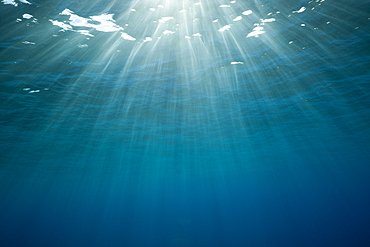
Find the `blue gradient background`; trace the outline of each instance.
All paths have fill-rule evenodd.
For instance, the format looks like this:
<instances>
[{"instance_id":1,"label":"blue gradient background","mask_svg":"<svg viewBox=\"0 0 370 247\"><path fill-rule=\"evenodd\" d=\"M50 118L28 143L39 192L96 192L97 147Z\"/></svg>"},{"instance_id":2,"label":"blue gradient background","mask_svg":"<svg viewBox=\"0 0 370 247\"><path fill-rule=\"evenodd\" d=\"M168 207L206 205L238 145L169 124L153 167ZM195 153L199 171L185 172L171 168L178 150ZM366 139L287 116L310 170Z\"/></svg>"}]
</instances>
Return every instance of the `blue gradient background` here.
<instances>
[{"instance_id":1,"label":"blue gradient background","mask_svg":"<svg viewBox=\"0 0 370 247\"><path fill-rule=\"evenodd\" d=\"M150 7L169 4L165 1L85 1L32 1L28 5L15 0L18 6L0 2L0 246L169 246L370 246L370 13L368 1L337 1L325 0L320 5L306 1L238 1L227 10L228 14L252 9L254 14L245 26L234 24L221 35L210 21L221 15L217 7L224 2L202 2L201 20L204 25L189 27L188 31L201 32L202 37L192 37L188 44L181 35L163 36L157 43L143 43L152 22L144 13ZM60 32L48 19L65 18L58 14L67 8L84 17L112 12L117 25L129 24L124 30L136 39L135 43L121 38L119 32L90 31L94 36L87 40L87 36L71 31ZM258 37L246 37L254 22L277 10L275 21L264 26L266 32ZM141 17L129 16L127 11L134 6ZM38 20L26 19L16 22L26 12ZM303 5L308 10L296 14ZM243 64L231 65L232 61L243 61Z\"/></svg>"}]
</instances>

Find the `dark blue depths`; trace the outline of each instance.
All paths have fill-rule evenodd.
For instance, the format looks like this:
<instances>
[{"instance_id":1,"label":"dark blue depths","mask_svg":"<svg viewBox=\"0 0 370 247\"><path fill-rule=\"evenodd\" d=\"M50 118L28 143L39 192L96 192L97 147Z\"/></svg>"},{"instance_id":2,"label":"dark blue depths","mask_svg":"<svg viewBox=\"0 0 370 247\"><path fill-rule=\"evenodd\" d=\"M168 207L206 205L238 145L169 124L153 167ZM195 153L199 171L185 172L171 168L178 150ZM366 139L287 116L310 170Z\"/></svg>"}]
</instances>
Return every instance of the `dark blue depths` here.
<instances>
[{"instance_id":1,"label":"dark blue depths","mask_svg":"<svg viewBox=\"0 0 370 247\"><path fill-rule=\"evenodd\" d=\"M176 24L181 17L170 11L160 17L174 15L174 20L164 21L172 34L156 37L158 32L151 32L151 13L160 13L160 7L150 13L149 8L162 4L165 12L168 2L100 1L37 2L1 1L0 77L0 246L277 246L370 246L370 184L369 180L370 116L370 5L364 1L328 1L277 1L274 5L268 1L239 1L224 10L218 4L199 1L203 7L198 16L200 24L189 25L187 31L200 34L185 39ZM80 20L111 12L117 26L95 27L99 21L89 20L90 26L73 25L73 18ZM233 21L242 11L252 10L253 14L243 16L242 22ZM248 38L255 26L263 27L265 32ZM62 31L53 21L59 21L72 26ZM184 8L196 10L195 2L189 1ZM225 24L233 24L224 33L218 30ZM88 27L91 36L77 32ZM126 13L134 7L139 17ZM123 38L122 33L135 37L135 41ZM59 14L70 9L76 16ZM152 43L144 41L146 37L153 37ZM108 27L118 30L100 31ZM259 21L274 17L274 21ZM27 20L25 13L34 15Z\"/></svg>"}]
</instances>

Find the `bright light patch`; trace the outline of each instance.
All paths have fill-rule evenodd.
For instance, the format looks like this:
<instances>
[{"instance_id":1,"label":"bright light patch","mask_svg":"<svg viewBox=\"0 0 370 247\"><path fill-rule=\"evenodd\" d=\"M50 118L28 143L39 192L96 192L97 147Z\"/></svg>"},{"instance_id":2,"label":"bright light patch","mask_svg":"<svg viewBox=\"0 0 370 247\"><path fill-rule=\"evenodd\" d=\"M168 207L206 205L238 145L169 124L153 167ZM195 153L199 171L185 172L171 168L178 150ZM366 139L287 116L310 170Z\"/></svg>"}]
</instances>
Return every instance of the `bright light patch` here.
<instances>
[{"instance_id":1,"label":"bright light patch","mask_svg":"<svg viewBox=\"0 0 370 247\"><path fill-rule=\"evenodd\" d=\"M27 14L23 14L22 18L23 17L25 19L30 19L34 16L30 14L25 13Z\"/></svg>"},{"instance_id":2,"label":"bright light patch","mask_svg":"<svg viewBox=\"0 0 370 247\"><path fill-rule=\"evenodd\" d=\"M226 30L229 30L230 29L230 25L227 25L223 27L218 30L218 31L223 32Z\"/></svg>"},{"instance_id":3,"label":"bright light patch","mask_svg":"<svg viewBox=\"0 0 370 247\"><path fill-rule=\"evenodd\" d=\"M245 11L241 14L245 15L249 15L252 14L252 11L250 10L246 10L248 11Z\"/></svg>"},{"instance_id":4,"label":"bright light patch","mask_svg":"<svg viewBox=\"0 0 370 247\"><path fill-rule=\"evenodd\" d=\"M88 19L72 14L70 16L70 23L72 26L83 27L91 27L91 24L88 23Z\"/></svg>"},{"instance_id":5,"label":"bright light patch","mask_svg":"<svg viewBox=\"0 0 370 247\"><path fill-rule=\"evenodd\" d=\"M64 10L59 14L62 15L69 15L73 14L73 11L69 10L70 9L66 9Z\"/></svg>"},{"instance_id":6,"label":"bright light patch","mask_svg":"<svg viewBox=\"0 0 370 247\"><path fill-rule=\"evenodd\" d=\"M113 18L113 14L101 14L103 15L95 16L90 16L91 19L95 21L102 22L114 22Z\"/></svg>"},{"instance_id":7,"label":"bright light patch","mask_svg":"<svg viewBox=\"0 0 370 247\"><path fill-rule=\"evenodd\" d=\"M88 30L78 30L77 32L82 34L86 36L93 37L95 36L91 34L90 34Z\"/></svg>"},{"instance_id":8,"label":"bright light patch","mask_svg":"<svg viewBox=\"0 0 370 247\"><path fill-rule=\"evenodd\" d=\"M168 30L166 30L162 33L165 35L168 35L176 33L175 32Z\"/></svg>"},{"instance_id":9,"label":"bright light patch","mask_svg":"<svg viewBox=\"0 0 370 247\"><path fill-rule=\"evenodd\" d=\"M261 22L264 23L273 22L276 20L273 18L269 18L271 19L262 19Z\"/></svg>"},{"instance_id":10,"label":"bright light patch","mask_svg":"<svg viewBox=\"0 0 370 247\"><path fill-rule=\"evenodd\" d=\"M99 31L106 32L113 32L121 30L123 30L123 28L115 24L113 18L113 14L101 14L103 15L95 16L91 16L91 19L101 23L98 25L89 25Z\"/></svg>"},{"instance_id":11,"label":"bright light patch","mask_svg":"<svg viewBox=\"0 0 370 247\"><path fill-rule=\"evenodd\" d=\"M63 29L61 31L71 30L73 29L72 26L59 21L50 20L48 21L52 22L52 24L61 28Z\"/></svg>"},{"instance_id":12,"label":"bright light patch","mask_svg":"<svg viewBox=\"0 0 370 247\"><path fill-rule=\"evenodd\" d=\"M31 45L35 45L35 43L33 42L25 41L21 42L24 44Z\"/></svg>"},{"instance_id":13,"label":"bright light patch","mask_svg":"<svg viewBox=\"0 0 370 247\"><path fill-rule=\"evenodd\" d=\"M293 11L293 13L301 13L305 11L307 9L305 7L301 7L298 11Z\"/></svg>"},{"instance_id":14,"label":"bright light patch","mask_svg":"<svg viewBox=\"0 0 370 247\"><path fill-rule=\"evenodd\" d=\"M55 25L61 27L63 31L69 30L74 31L72 27L79 27L92 28L98 31L105 32L114 32L119 31L124 29L116 24L113 18L113 14L103 14L96 16L90 16L90 18L87 18L79 16L69 9L64 9L59 15L65 15L69 16L69 24L55 20L49 20ZM94 36L88 32L90 31L84 30L76 30L76 32L82 33L84 35L93 37Z\"/></svg>"},{"instance_id":15,"label":"bright light patch","mask_svg":"<svg viewBox=\"0 0 370 247\"><path fill-rule=\"evenodd\" d=\"M238 21L242 20L242 16L239 16L234 19L232 20L234 21Z\"/></svg>"},{"instance_id":16,"label":"bright light patch","mask_svg":"<svg viewBox=\"0 0 370 247\"><path fill-rule=\"evenodd\" d=\"M29 91L29 93L39 93L41 91L39 90L33 90Z\"/></svg>"},{"instance_id":17,"label":"bright light patch","mask_svg":"<svg viewBox=\"0 0 370 247\"><path fill-rule=\"evenodd\" d=\"M10 4L11 5L18 6L18 4L13 0L3 0L2 2L5 4Z\"/></svg>"},{"instance_id":18,"label":"bright light patch","mask_svg":"<svg viewBox=\"0 0 370 247\"><path fill-rule=\"evenodd\" d=\"M148 42L152 41L152 38L150 37L146 37L143 42Z\"/></svg>"},{"instance_id":19,"label":"bright light patch","mask_svg":"<svg viewBox=\"0 0 370 247\"><path fill-rule=\"evenodd\" d=\"M137 40L135 38L131 36L126 33L123 33L122 31L121 36L121 37L125 39L126 40L133 41Z\"/></svg>"},{"instance_id":20,"label":"bright light patch","mask_svg":"<svg viewBox=\"0 0 370 247\"><path fill-rule=\"evenodd\" d=\"M176 33L175 32L168 30L166 30L162 33L165 35L168 35Z\"/></svg>"},{"instance_id":21,"label":"bright light patch","mask_svg":"<svg viewBox=\"0 0 370 247\"><path fill-rule=\"evenodd\" d=\"M14 0L4 0L2 1L5 5L6 4L12 5L16 7L18 6L18 2L17 4ZM25 0L19 0L19 2L27 4L31 4L31 3Z\"/></svg>"},{"instance_id":22,"label":"bright light patch","mask_svg":"<svg viewBox=\"0 0 370 247\"><path fill-rule=\"evenodd\" d=\"M167 21L174 19L173 17L163 17L158 21L161 23L165 23Z\"/></svg>"},{"instance_id":23,"label":"bright light patch","mask_svg":"<svg viewBox=\"0 0 370 247\"><path fill-rule=\"evenodd\" d=\"M258 26L254 28L252 32L247 35L247 37L257 37L261 34L265 33L265 31L263 31L263 27L259 26Z\"/></svg>"}]
</instances>

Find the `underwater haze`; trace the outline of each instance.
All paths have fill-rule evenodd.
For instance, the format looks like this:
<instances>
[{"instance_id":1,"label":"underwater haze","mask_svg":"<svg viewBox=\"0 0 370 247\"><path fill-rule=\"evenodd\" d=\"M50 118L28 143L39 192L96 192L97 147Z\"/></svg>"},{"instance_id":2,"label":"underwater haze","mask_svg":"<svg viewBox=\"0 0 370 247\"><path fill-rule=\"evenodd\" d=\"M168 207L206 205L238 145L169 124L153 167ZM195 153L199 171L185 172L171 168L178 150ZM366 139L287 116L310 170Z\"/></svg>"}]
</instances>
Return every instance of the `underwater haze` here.
<instances>
[{"instance_id":1,"label":"underwater haze","mask_svg":"<svg viewBox=\"0 0 370 247\"><path fill-rule=\"evenodd\" d=\"M320 246L370 246L370 1L360 0L89 0L84 1L0 0L0 246L43 247L57 246L80 247L167 247Z\"/></svg>"}]
</instances>

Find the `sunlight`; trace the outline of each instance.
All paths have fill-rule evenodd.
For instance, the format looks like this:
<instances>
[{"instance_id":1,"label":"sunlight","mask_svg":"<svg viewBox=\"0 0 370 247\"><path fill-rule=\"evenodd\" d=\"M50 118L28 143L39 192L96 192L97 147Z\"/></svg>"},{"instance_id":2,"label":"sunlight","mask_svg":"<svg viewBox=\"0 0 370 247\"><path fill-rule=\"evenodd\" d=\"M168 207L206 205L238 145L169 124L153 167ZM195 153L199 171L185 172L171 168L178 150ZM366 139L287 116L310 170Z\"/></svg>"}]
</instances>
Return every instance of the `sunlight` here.
<instances>
[{"instance_id":1,"label":"sunlight","mask_svg":"<svg viewBox=\"0 0 370 247\"><path fill-rule=\"evenodd\" d=\"M243 101L243 107L238 108L239 114L227 116L231 119L233 128L252 135L259 130L252 130L254 125L267 127L273 123L263 122L258 118L249 116L246 111L257 113L274 109L278 103L284 103L284 99L297 95L296 102L306 102L299 93L307 87L299 78L310 67L297 66L297 61L310 52L310 56L320 59L330 53L326 45L331 39L320 30L336 27L327 17L323 17L317 22L312 22L304 16L308 13L316 13L326 3L322 0L288 6L259 1L142 1L137 0L129 2L112 1L108 4L93 8L99 1L63 4L45 19L44 13L31 10L18 15L16 22L20 30L25 27L39 34L37 39L30 35L13 46L29 47L24 56L29 62L29 69L33 71L43 70L45 85L37 86L36 78L38 74L26 78L21 92L32 96L50 93L54 90L61 90L58 108L65 113L75 111L74 106L89 100L92 95L104 106L115 106L113 111L101 110L95 117L95 121L102 122L108 119L119 119L119 127L130 129L132 136L128 139L135 140L148 152L156 152L147 148L158 133L168 133L158 126L176 124L189 127L186 135L176 128L172 131L182 133L183 147L190 152L197 152L193 147L202 146L201 141L194 141L200 136L207 138L212 134L217 139L229 134L220 132L224 119L216 113L222 111L228 112ZM91 107L84 105L75 121L81 120L92 112ZM55 114L46 127L52 129L55 123L63 122L62 114ZM314 108L307 104L297 104L304 114L314 113ZM137 129L141 122L148 123L147 136L143 137ZM2 2L12 8L29 4L17 0ZM92 135L109 136L96 125L91 130ZM8 36L19 36L17 28L9 28ZM312 73L309 80L318 81L320 75ZM228 149L221 141L217 150ZM244 141L234 137L236 144ZM280 82L271 87L272 80ZM74 97L76 91L81 93L80 97ZM317 50L309 51L314 44ZM172 146L163 140L162 145ZM48 76L48 71L53 71L53 76ZM167 119L160 117L166 112ZM1 54L6 57L8 50ZM222 102L217 99L224 95ZM323 60L327 65L331 60Z\"/></svg>"}]
</instances>

